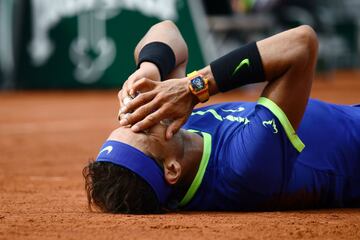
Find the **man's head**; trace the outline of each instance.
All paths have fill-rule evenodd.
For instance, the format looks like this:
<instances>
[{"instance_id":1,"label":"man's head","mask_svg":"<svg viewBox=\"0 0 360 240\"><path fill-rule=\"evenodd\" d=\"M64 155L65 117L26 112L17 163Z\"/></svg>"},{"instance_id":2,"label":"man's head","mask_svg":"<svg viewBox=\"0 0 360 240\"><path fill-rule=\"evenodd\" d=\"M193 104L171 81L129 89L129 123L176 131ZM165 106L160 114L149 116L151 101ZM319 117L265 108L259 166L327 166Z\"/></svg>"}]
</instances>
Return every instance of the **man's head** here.
<instances>
[{"instance_id":1,"label":"man's head","mask_svg":"<svg viewBox=\"0 0 360 240\"><path fill-rule=\"evenodd\" d=\"M90 162L83 170L83 175L85 179L85 188L87 195L89 207L95 206L103 212L118 213L156 213L161 211L161 206L154 192L148 184L136 174L126 168L111 163L103 162Z\"/></svg>"},{"instance_id":2,"label":"man's head","mask_svg":"<svg viewBox=\"0 0 360 240\"><path fill-rule=\"evenodd\" d=\"M166 192L170 187L178 184L182 174L182 162L184 155L183 143L181 133L176 134L172 139L167 141L165 138L165 127L160 124L158 124L146 133L133 133L130 128L125 127L121 127L112 132L103 147L96 162L91 162L84 168L83 173L85 180L85 187L88 198L89 207L94 205L104 212L121 213L155 213L160 211L164 205L164 198L168 193Z\"/></svg>"}]
</instances>

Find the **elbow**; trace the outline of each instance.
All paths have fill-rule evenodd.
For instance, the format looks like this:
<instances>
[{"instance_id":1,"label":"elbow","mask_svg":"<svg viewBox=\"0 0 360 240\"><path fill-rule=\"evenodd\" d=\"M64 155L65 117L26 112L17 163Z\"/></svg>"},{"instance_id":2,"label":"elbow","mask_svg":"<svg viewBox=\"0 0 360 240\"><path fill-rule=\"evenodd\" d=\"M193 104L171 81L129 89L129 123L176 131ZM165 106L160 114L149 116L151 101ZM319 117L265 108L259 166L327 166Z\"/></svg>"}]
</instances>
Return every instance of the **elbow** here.
<instances>
[{"instance_id":1,"label":"elbow","mask_svg":"<svg viewBox=\"0 0 360 240\"><path fill-rule=\"evenodd\" d=\"M142 48L148 41L146 38L150 31L151 32L170 32L168 33L176 32L178 33L179 31L177 27L173 21L169 20L164 20L166 21L162 21L154 25L149 29L147 33L137 45L135 48L134 53L135 60L136 60Z\"/></svg>"},{"instance_id":2,"label":"elbow","mask_svg":"<svg viewBox=\"0 0 360 240\"><path fill-rule=\"evenodd\" d=\"M302 25L301 27L300 25L298 32L300 44L311 54L316 56L317 55L318 47L318 40L317 35L313 28L307 25Z\"/></svg>"},{"instance_id":3,"label":"elbow","mask_svg":"<svg viewBox=\"0 0 360 240\"><path fill-rule=\"evenodd\" d=\"M187 62L188 56L188 48L186 43L179 29L175 23L173 21L169 20L165 20L157 24L160 27L167 33L167 43L172 49L173 50L176 57L176 61L177 65L182 64Z\"/></svg>"},{"instance_id":4,"label":"elbow","mask_svg":"<svg viewBox=\"0 0 360 240\"><path fill-rule=\"evenodd\" d=\"M157 29L165 30L170 31L179 31L176 25L173 21L169 20L166 20L162 21L152 26L151 28L156 30Z\"/></svg>"},{"instance_id":5,"label":"elbow","mask_svg":"<svg viewBox=\"0 0 360 240\"><path fill-rule=\"evenodd\" d=\"M294 37L295 37L293 44L295 44L294 49L296 51L294 57L295 55L295 61L303 65L306 63L311 64L315 64L316 62L318 50L318 40L317 35L313 28L307 25L303 25L295 29Z\"/></svg>"},{"instance_id":6,"label":"elbow","mask_svg":"<svg viewBox=\"0 0 360 240\"><path fill-rule=\"evenodd\" d=\"M169 20L165 20L159 23L160 24L161 24L170 29L174 29L178 30L177 26L176 25L173 21Z\"/></svg>"}]
</instances>

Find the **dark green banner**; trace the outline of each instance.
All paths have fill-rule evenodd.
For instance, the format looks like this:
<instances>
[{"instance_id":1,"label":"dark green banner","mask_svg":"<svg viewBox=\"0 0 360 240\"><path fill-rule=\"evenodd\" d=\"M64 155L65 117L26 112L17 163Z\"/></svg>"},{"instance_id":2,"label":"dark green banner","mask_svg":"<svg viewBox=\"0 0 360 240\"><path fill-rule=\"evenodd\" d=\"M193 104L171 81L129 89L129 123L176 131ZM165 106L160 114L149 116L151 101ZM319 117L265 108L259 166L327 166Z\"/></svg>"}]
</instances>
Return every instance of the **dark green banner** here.
<instances>
[{"instance_id":1,"label":"dark green banner","mask_svg":"<svg viewBox=\"0 0 360 240\"><path fill-rule=\"evenodd\" d=\"M135 68L133 53L136 44L151 26L160 21L167 19L173 20L178 26L188 44L190 57L188 67L188 71L202 67L204 62L188 7L187 2L182 0L64 0L60 1L38 0L29 1L27 14L24 23L21 27L24 29L20 47L21 51L16 84L20 88L32 89L47 88L59 88L63 89L76 88L119 88Z\"/></svg>"}]
</instances>

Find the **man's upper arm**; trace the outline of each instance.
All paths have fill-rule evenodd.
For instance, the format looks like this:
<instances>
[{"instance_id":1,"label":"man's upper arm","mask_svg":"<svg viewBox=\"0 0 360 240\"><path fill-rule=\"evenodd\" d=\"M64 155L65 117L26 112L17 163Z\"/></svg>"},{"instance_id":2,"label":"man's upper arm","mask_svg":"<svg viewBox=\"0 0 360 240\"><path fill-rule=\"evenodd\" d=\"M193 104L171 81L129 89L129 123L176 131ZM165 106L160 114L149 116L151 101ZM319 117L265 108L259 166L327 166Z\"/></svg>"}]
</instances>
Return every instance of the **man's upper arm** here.
<instances>
[{"instance_id":1,"label":"man's upper arm","mask_svg":"<svg viewBox=\"0 0 360 240\"><path fill-rule=\"evenodd\" d=\"M271 100L279 106L286 115L294 128L297 129L300 123L307 104L311 89L312 82L314 75L317 57L317 41L315 32L309 26L301 26L260 41L257 44L262 60L265 73L268 83L261 96Z\"/></svg>"}]
</instances>

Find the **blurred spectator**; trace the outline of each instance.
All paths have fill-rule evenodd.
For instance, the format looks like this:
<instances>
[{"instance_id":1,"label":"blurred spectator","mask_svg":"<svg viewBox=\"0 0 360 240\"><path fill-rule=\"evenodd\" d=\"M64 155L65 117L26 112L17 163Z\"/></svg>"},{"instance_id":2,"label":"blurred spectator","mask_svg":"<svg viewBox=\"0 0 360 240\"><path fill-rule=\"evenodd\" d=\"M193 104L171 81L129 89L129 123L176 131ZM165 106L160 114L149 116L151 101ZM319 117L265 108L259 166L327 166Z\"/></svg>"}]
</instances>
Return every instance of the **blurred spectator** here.
<instances>
[{"instance_id":1,"label":"blurred spectator","mask_svg":"<svg viewBox=\"0 0 360 240\"><path fill-rule=\"evenodd\" d=\"M277 0L231 0L231 5L233 12L238 13L244 13L256 11L267 11L274 8L274 7L278 5L282 2L284 2L285 1Z\"/></svg>"},{"instance_id":2,"label":"blurred spectator","mask_svg":"<svg viewBox=\"0 0 360 240\"><path fill-rule=\"evenodd\" d=\"M233 10L232 9L229 1L227 0L219 1L207 0L203 0L203 4L207 15L228 15L232 14Z\"/></svg>"}]
</instances>

